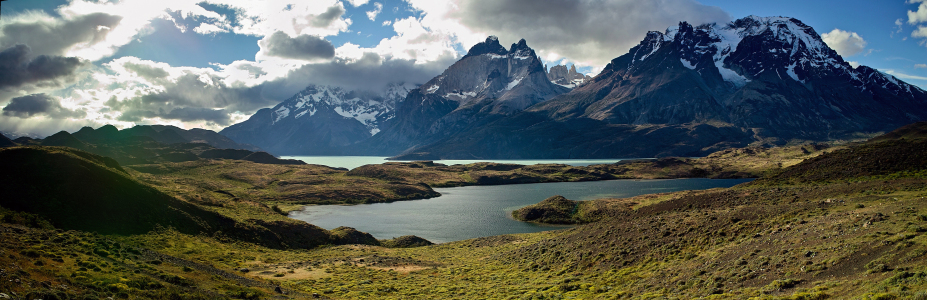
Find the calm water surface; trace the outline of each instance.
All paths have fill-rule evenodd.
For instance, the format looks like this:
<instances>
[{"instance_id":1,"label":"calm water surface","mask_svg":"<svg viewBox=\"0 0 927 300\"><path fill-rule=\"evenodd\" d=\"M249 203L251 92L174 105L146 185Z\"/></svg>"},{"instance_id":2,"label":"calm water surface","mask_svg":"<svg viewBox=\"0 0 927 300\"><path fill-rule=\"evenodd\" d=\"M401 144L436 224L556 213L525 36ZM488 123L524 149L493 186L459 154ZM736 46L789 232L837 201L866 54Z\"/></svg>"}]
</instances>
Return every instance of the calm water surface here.
<instances>
[{"instance_id":1,"label":"calm water surface","mask_svg":"<svg viewBox=\"0 0 927 300\"><path fill-rule=\"evenodd\" d=\"M554 195L562 195L571 200L585 200L628 197L645 194L724 187L729 187L752 179L669 179L665 180L622 180L587 182L546 183L492 186L476 186L434 189L443 195L432 199L349 206L308 206L301 211L294 211L289 216L327 229L348 226L371 234L378 239L386 239L407 235L416 235L437 243L504 234L539 232L563 227L537 225L516 221L510 218L510 212L521 207L535 203Z\"/></svg>"},{"instance_id":2,"label":"calm water surface","mask_svg":"<svg viewBox=\"0 0 927 300\"><path fill-rule=\"evenodd\" d=\"M364 156L282 156L283 159L294 159L301 160L309 164L315 164L352 169L367 164L381 164L387 162L386 157ZM447 165L462 164L467 164L479 162L490 162L529 165L540 164L565 164L575 166L586 166L594 164L608 164L615 163L625 159L542 159L540 160L436 160L435 162Z\"/></svg>"}]
</instances>

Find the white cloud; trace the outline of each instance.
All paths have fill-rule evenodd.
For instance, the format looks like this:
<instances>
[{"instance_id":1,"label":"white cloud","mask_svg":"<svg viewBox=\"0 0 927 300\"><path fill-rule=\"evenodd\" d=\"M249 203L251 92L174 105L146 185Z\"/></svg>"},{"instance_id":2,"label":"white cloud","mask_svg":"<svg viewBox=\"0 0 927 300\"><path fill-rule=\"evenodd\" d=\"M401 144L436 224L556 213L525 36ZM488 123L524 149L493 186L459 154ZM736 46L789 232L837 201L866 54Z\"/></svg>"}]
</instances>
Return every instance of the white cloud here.
<instances>
[{"instance_id":1,"label":"white cloud","mask_svg":"<svg viewBox=\"0 0 927 300\"><path fill-rule=\"evenodd\" d=\"M927 1L923 0L910 0L906 3L912 4L916 3L920 3L917 11L913 11L909 10L907 13L908 19L908 23L913 25L922 22L927 22Z\"/></svg>"},{"instance_id":2,"label":"white cloud","mask_svg":"<svg viewBox=\"0 0 927 300\"><path fill-rule=\"evenodd\" d=\"M366 12L367 17L372 21L376 21L376 17L381 11L382 13L383 5L380 3L375 1L374 6L375 6L374 10Z\"/></svg>"},{"instance_id":3,"label":"white cloud","mask_svg":"<svg viewBox=\"0 0 927 300\"><path fill-rule=\"evenodd\" d=\"M823 41L840 55L846 57L855 55L861 53L865 49L867 42L855 32L850 32L837 29L835 29L830 32L821 34Z\"/></svg>"},{"instance_id":4,"label":"white cloud","mask_svg":"<svg viewBox=\"0 0 927 300\"><path fill-rule=\"evenodd\" d=\"M356 7L366 4L370 0L345 0L353 6Z\"/></svg>"},{"instance_id":5,"label":"white cloud","mask_svg":"<svg viewBox=\"0 0 927 300\"><path fill-rule=\"evenodd\" d=\"M895 70L889 69L884 69L883 72L904 80L912 80L927 81L927 77L921 76L912 75L899 72Z\"/></svg>"},{"instance_id":6,"label":"white cloud","mask_svg":"<svg viewBox=\"0 0 927 300\"><path fill-rule=\"evenodd\" d=\"M231 32L256 36L266 36L281 31L291 36L308 35L313 35L322 37L336 35L347 30L352 21L344 17L345 9L342 1L334 0L293 1L269 0L261 1L249 0L207 0L208 3L227 6L236 11L235 20L236 26L231 26ZM359 5L363 3L351 3Z\"/></svg>"},{"instance_id":7,"label":"white cloud","mask_svg":"<svg viewBox=\"0 0 927 300\"><path fill-rule=\"evenodd\" d=\"M917 69L922 68L927 68L927 64L917 64L913 67Z\"/></svg>"},{"instance_id":8,"label":"white cloud","mask_svg":"<svg viewBox=\"0 0 927 300\"><path fill-rule=\"evenodd\" d=\"M382 25L383 26L389 26L393 23L392 22L391 20L387 20L383 22Z\"/></svg>"},{"instance_id":9,"label":"white cloud","mask_svg":"<svg viewBox=\"0 0 927 300\"><path fill-rule=\"evenodd\" d=\"M912 32L911 36L917 38L927 38L927 26L918 26L918 28Z\"/></svg>"},{"instance_id":10,"label":"white cloud","mask_svg":"<svg viewBox=\"0 0 927 300\"><path fill-rule=\"evenodd\" d=\"M856 61L848 61L846 62L854 68L858 68L860 65L860 63Z\"/></svg>"},{"instance_id":11,"label":"white cloud","mask_svg":"<svg viewBox=\"0 0 927 300\"><path fill-rule=\"evenodd\" d=\"M217 33L221 33L228 32L228 30L223 28L221 28L215 25L206 23L201 23L200 25L193 29L194 32L205 35L210 34Z\"/></svg>"}]
</instances>

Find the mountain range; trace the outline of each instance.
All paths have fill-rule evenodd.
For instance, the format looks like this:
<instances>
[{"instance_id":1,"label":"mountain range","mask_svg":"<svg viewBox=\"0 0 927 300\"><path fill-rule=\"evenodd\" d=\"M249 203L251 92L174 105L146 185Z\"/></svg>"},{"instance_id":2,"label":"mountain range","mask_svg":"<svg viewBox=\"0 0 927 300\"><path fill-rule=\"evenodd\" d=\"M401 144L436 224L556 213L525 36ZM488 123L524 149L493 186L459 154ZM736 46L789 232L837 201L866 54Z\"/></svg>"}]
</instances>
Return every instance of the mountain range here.
<instances>
[{"instance_id":1,"label":"mountain range","mask_svg":"<svg viewBox=\"0 0 927 300\"><path fill-rule=\"evenodd\" d=\"M527 108L523 111L438 142L408 150L397 158L412 159L464 158L574 158L700 156L724 148L753 145L778 145L803 141L823 141L851 138L860 134L887 131L913 122L927 119L927 94L924 90L866 66L853 67L824 43L814 29L793 18L750 16L730 23L693 26L684 22L663 32L649 32L644 40L627 53L612 60L599 75L570 92Z\"/></svg>"},{"instance_id":2,"label":"mountain range","mask_svg":"<svg viewBox=\"0 0 927 300\"><path fill-rule=\"evenodd\" d=\"M753 145L779 145L809 141L825 141L860 137L890 130L916 121L927 120L927 92L867 66L853 67L823 42L814 29L794 18L751 16L728 23L694 25L683 22L662 32L653 31L627 53L612 60L594 79L562 66L546 67L523 39L506 50L494 36L473 46L465 56L438 76L420 86L399 85L389 97L350 92L336 88L313 86L273 108L261 110L248 120L220 132L238 142L254 144L278 154L319 154L394 155L398 159L614 158L621 157L700 156L725 148Z\"/></svg>"}]
</instances>

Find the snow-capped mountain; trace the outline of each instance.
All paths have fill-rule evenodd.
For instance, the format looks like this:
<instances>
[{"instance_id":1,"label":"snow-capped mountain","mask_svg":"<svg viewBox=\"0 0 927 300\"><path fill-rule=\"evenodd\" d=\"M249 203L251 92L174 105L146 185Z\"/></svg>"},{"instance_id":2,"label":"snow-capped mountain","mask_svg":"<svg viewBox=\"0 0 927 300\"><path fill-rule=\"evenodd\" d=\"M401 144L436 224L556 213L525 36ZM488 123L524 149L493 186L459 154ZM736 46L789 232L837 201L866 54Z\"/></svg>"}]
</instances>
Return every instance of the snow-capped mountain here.
<instances>
[{"instance_id":1,"label":"snow-capped mountain","mask_svg":"<svg viewBox=\"0 0 927 300\"><path fill-rule=\"evenodd\" d=\"M364 140L378 133L384 125L394 118L396 107L416 85L415 84L389 84L384 91L377 92L345 90L339 87L312 85L288 99L271 108L262 109L246 121L224 129L220 133L236 141L253 144L278 155L287 154L338 154L338 148Z\"/></svg>"},{"instance_id":2,"label":"snow-capped mountain","mask_svg":"<svg viewBox=\"0 0 927 300\"><path fill-rule=\"evenodd\" d=\"M853 67L824 43L814 29L793 18L751 16L725 24L706 24L695 26L683 22L662 32L649 32L641 43L610 62L599 75L565 94L530 107L523 111L430 145L417 147L418 158L443 158L648 157L668 155L699 156L724 148L752 144L781 144L797 141L822 141L855 137L862 133L888 131L918 121L927 120L927 92L867 66Z\"/></svg>"},{"instance_id":3,"label":"snow-capped mountain","mask_svg":"<svg viewBox=\"0 0 927 300\"><path fill-rule=\"evenodd\" d=\"M812 28L793 18L751 16L726 24L706 24L694 27L684 22L663 32L649 32L644 40L626 54L613 60L595 79L565 96L531 108L535 111L543 111L557 118L582 117L620 124L680 124L696 122L710 122L728 124L759 132L759 136L785 141L792 139L826 140L857 132L887 131L927 117L927 93L919 88L865 66L854 68L824 43ZM594 102L579 104L574 100L596 94Z\"/></svg>"},{"instance_id":4,"label":"snow-capped mountain","mask_svg":"<svg viewBox=\"0 0 927 300\"><path fill-rule=\"evenodd\" d=\"M507 115L519 112L532 105L542 102L569 91L568 88L552 83L548 78L542 62L523 38L508 49L500 45L496 37L490 36L484 42L474 45L465 56L440 75L412 91L397 109L396 121L390 124L379 134L355 147L358 153L369 154L392 155L441 140Z\"/></svg>"},{"instance_id":5,"label":"snow-capped mountain","mask_svg":"<svg viewBox=\"0 0 927 300\"><path fill-rule=\"evenodd\" d=\"M304 117L310 118L320 110L330 110L346 118L353 118L368 128L371 136L378 133L382 124L395 116L395 106L404 99L410 90L417 87L412 84L389 84L386 91L379 94L361 91L348 91L338 87L310 85L302 91L271 109L274 124L281 122L288 118L297 119Z\"/></svg>"}]
</instances>

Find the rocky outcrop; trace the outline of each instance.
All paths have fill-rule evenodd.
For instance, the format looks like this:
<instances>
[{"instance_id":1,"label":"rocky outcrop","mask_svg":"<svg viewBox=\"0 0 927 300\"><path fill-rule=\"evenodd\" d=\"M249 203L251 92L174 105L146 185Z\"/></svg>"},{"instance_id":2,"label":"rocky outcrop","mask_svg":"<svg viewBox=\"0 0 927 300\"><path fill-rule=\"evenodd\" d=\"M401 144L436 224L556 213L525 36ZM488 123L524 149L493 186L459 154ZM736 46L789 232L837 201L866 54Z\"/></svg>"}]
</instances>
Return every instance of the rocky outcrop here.
<instances>
[{"instance_id":1,"label":"rocky outcrop","mask_svg":"<svg viewBox=\"0 0 927 300\"><path fill-rule=\"evenodd\" d=\"M253 162L265 164L272 164L295 165L302 165L307 164L301 160L289 159L280 159L266 152L254 152L240 159Z\"/></svg>"},{"instance_id":2,"label":"rocky outcrop","mask_svg":"<svg viewBox=\"0 0 927 300\"><path fill-rule=\"evenodd\" d=\"M578 73L576 70L575 65L571 65L568 69L566 65L558 65L554 66L551 66L547 74L547 78L552 82L559 85L570 88L574 88L580 85L584 82L593 78L590 76Z\"/></svg>"}]
</instances>

